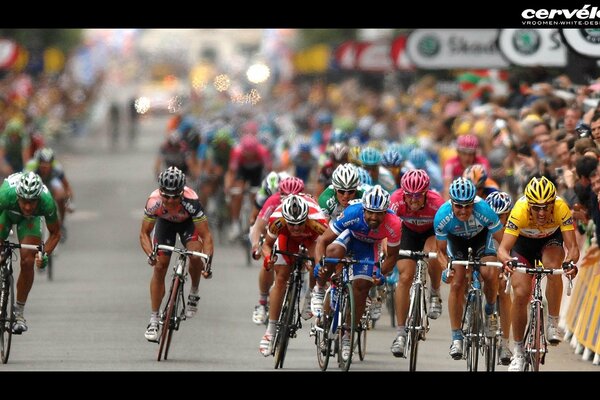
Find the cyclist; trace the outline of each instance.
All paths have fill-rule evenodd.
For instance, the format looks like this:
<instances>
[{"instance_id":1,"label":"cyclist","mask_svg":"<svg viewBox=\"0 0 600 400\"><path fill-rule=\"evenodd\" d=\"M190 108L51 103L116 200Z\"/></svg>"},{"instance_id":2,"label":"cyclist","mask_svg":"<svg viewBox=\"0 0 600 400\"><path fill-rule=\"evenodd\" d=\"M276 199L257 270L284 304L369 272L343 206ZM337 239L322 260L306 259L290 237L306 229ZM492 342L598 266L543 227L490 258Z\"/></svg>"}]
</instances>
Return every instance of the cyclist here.
<instances>
[{"instance_id":1,"label":"cyclist","mask_svg":"<svg viewBox=\"0 0 600 400\"><path fill-rule=\"evenodd\" d=\"M270 218L275 209L281 204L283 198L291 194L300 194L304 189L304 183L301 179L294 177L289 177L282 180L278 186L278 191L270 196L265 202L261 209L255 222L250 229L250 238L252 245L252 253L258 250L260 234L265 232ZM267 316L267 308L269 292L274 280L274 273L273 269L266 270L265 268L261 268L259 272L259 292L260 294L259 301L254 310L252 319L255 324L260 325L264 323Z\"/></svg>"},{"instance_id":2,"label":"cyclist","mask_svg":"<svg viewBox=\"0 0 600 400\"><path fill-rule=\"evenodd\" d=\"M459 137L456 142L457 151L457 155L449 159L445 164L443 170L444 189L442 193L444 194L448 193L448 189L452 181L457 178L462 176L466 168L476 163L483 165L488 171L490 167L489 161L483 156L476 154L478 149L480 148L479 141L476 135L467 134Z\"/></svg>"},{"instance_id":3,"label":"cyclist","mask_svg":"<svg viewBox=\"0 0 600 400\"><path fill-rule=\"evenodd\" d=\"M27 133L23 120L19 117L11 117L7 122L0 136L0 172L4 176L21 171L26 163L31 158L30 147L30 137Z\"/></svg>"},{"instance_id":4,"label":"cyclist","mask_svg":"<svg viewBox=\"0 0 600 400\"><path fill-rule=\"evenodd\" d=\"M400 186L401 178L403 174L403 163L404 161L400 153L399 153L395 147L391 147L386 150L383 153L381 162L384 167L388 169L394 178L394 182L398 188Z\"/></svg>"},{"instance_id":5,"label":"cyclist","mask_svg":"<svg viewBox=\"0 0 600 400\"><path fill-rule=\"evenodd\" d=\"M281 172L271 171L262 181L259 189L256 194L255 199L253 210L250 217L250 223L252 226L255 222L257 216L261 210L263 206L269 197L278 192L278 187L281 181L291 176L286 172ZM263 232L261 230L259 233Z\"/></svg>"},{"instance_id":6,"label":"cyclist","mask_svg":"<svg viewBox=\"0 0 600 400\"><path fill-rule=\"evenodd\" d=\"M20 334L28 329L24 315L25 305L34 280L33 268L34 264L39 268L45 268L48 261L47 255L52 253L60 239L60 224L55 201L40 177L33 172L20 172L8 176L0 187L0 239L5 240L8 236L13 225L17 225L17 236L20 243L37 245L41 244L41 231L40 220L42 216L46 219L47 228L50 234L45 244L44 253L40 256L39 252L20 249L20 265L21 269L17 281L17 288L15 310L15 321L12 328L14 334Z\"/></svg>"},{"instance_id":7,"label":"cyclist","mask_svg":"<svg viewBox=\"0 0 600 400\"><path fill-rule=\"evenodd\" d=\"M187 302L186 315L190 319L197 311L199 298L198 291L201 275L208 279L211 277L210 270L213 251L213 240L205 213L196 193L186 185L186 176L181 170L175 167L169 167L158 175L158 188L152 192L146 202L140 235L140 241L142 249L148 256L148 263L154 267L150 286L151 308L151 317L144 337L149 341L154 342L158 341L159 316L159 309L165 293L165 278L170 260L171 252L160 250L155 256L153 252L153 244L161 244L174 246L178 233L182 244L189 250L203 252L211 256L205 267L199 257L190 257L189 272L192 282ZM153 239L150 237L154 229Z\"/></svg>"},{"instance_id":8,"label":"cyclist","mask_svg":"<svg viewBox=\"0 0 600 400\"><path fill-rule=\"evenodd\" d=\"M329 153L329 157L319 171L318 182L318 187L316 193L320 193L326 189L332 182L333 173L337 167L348 162L348 155L349 149L347 145L343 143L336 143L330 147Z\"/></svg>"},{"instance_id":9,"label":"cyclist","mask_svg":"<svg viewBox=\"0 0 600 400\"><path fill-rule=\"evenodd\" d=\"M363 195L362 200L350 204L335 221L331 220L327 229L317 241L316 256L318 261L323 256L341 258L350 253L359 263L353 266L353 289L355 301L355 312L356 320L352 322L358 326L360 319L364 312L369 291L375 282L373 276L373 265L365 263L377 261L380 243L387 238L387 255L380 270L382 275L391 272L396 262L400 243L401 221L389 207L390 201L390 194L382 189L380 185L375 185ZM313 290L311 305L313 314L318 315L322 313L325 290L325 284L335 269L316 264L313 272L318 275L316 284ZM344 337L341 352L342 358L347 359L350 353L350 337Z\"/></svg>"},{"instance_id":10,"label":"cyclist","mask_svg":"<svg viewBox=\"0 0 600 400\"><path fill-rule=\"evenodd\" d=\"M272 340L275 333L276 325L281 309L286 287L294 260L290 257L280 255L275 259L271 259L271 252L274 245L280 250L290 252L298 252L300 245L304 245L308 250L310 256L314 258L316 238L327 228L327 222L316 203L307 195L288 195L273 213L269 219L269 225L265 242L262 249L264 258L263 266L267 269L275 268L275 284L271 291L271 302L269 310L269 321L266 331L259 344L259 352L266 357L270 355Z\"/></svg>"},{"instance_id":11,"label":"cyclist","mask_svg":"<svg viewBox=\"0 0 600 400\"><path fill-rule=\"evenodd\" d=\"M426 171L419 169L412 169L403 175L401 181L401 187L392 194L390 207L402 221L402 228L400 248L410 250L432 252L436 251L435 234L433 230L433 223L435 214L444 202L442 198L437 192L430 190L430 179ZM391 348L392 354L397 357L403 357L407 334L405 326L409 305L409 292L416 270L416 261L408 257L398 256L399 260L397 268L400 274L396 291L396 302L397 334ZM437 260L430 260L428 271L431 281L428 317L436 319L442 314L442 303L440 295L441 273L441 267Z\"/></svg>"},{"instance_id":12,"label":"cyclist","mask_svg":"<svg viewBox=\"0 0 600 400\"><path fill-rule=\"evenodd\" d=\"M498 252L499 260L506 264L506 269L509 273L513 271L512 265L506 263L514 257L519 261L533 266L536 260L541 260L545 268L557 269L569 262L576 263L579 259L579 249L576 241L572 214L568 205L561 197L557 196L555 185L544 176L532 178L527 185L522 196L515 204L510 214ZM524 274L514 274L512 278L513 293L512 322L513 336L515 343L514 354L508 371L522 371L524 367L524 356L523 341L527 319L527 310L532 288L532 276ZM547 336L550 343L556 345L563 339L563 334L558 325L562 293L562 277L549 275L546 288L546 296L548 303L548 319ZM566 273L573 278L578 273L575 268ZM563 241L567 251L566 255L563 247Z\"/></svg>"},{"instance_id":13,"label":"cyclist","mask_svg":"<svg viewBox=\"0 0 600 400\"><path fill-rule=\"evenodd\" d=\"M499 301L499 307L501 318L500 322L502 330L502 336L500 344L499 358L502 365L509 365L512 355L509 344L510 338L511 314L512 300L510 294L505 292L507 280L501 280L499 283L498 297ZM501 223L503 227L505 226L512 207L512 198L508 193L496 191L487 196L485 200L499 217ZM499 247L499 243L494 242L497 249Z\"/></svg>"},{"instance_id":14,"label":"cyclist","mask_svg":"<svg viewBox=\"0 0 600 400\"><path fill-rule=\"evenodd\" d=\"M476 187L478 196L484 199L486 199L488 195L499 190L499 186L493 179L489 178L486 170L484 166L480 164L473 164L465 169L463 173L463 177L472 181Z\"/></svg>"},{"instance_id":15,"label":"cyclist","mask_svg":"<svg viewBox=\"0 0 600 400\"><path fill-rule=\"evenodd\" d=\"M357 170L352 164L346 163L338 166L334 171L332 175L332 184L329 185L326 190L322 192L318 199L319 204L324 215L329 219L336 219L339 214L346 208L351 200L356 199L361 199L363 194L363 189L359 188L360 182Z\"/></svg>"},{"instance_id":16,"label":"cyclist","mask_svg":"<svg viewBox=\"0 0 600 400\"><path fill-rule=\"evenodd\" d=\"M436 237L438 259L442 266L448 265L448 258L455 260L466 260L468 256L468 247L472 248L475 256L480 257L482 262L495 261L496 257L496 249L491 239L492 235L499 242L502 238L501 224L498 217L486 202L476 195L475 185L469 180L461 177L454 180L450 186L449 193L450 199L441 206L434 217L434 226ZM465 276L466 270L465 266L455 266L449 277L452 281L448 299L448 305L452 334L452 339L449 355L456 360L461 359L463 354L463 335L461 329L462 314L464 307L466 284ZM481 273L484 283L483 291L486 299L485 311L487 332L493 332L497 331L497 321L493 313L498 289L498 274L494 267L481 267Z\"/></svg>"},{"instance_id":17,"label":"cyclist","mask_svg":"<svg viewBox=\"0 0 600 400\"><path fill-rule=\"evenodd\" d=\"M374 147L366 147L361 152L359 158L363 168L364 168L368 171L372 178L374 186L378 184L389 193L393 192L397 187L392 173L385 167L381 166L382 158L383 157L381 151Z\"/></svg>"},{"instance_id":18,"label":"cyclist","mask_svg":"<svg viewBox=\"0 0 600 400\"><path fill-rule=\"evenodd\" d=\"M62 166L55 157L54 151L50 148L43 148L36 151L34 158L27 162L23 172L34 172L40 176L44 184L50 191L57 204L61 223L62 235L61 237L62 241L66 240L65 217L66 216L67 204L73 197L73 193L72 188L65 174Z\"/></svg>"}]
</instances>

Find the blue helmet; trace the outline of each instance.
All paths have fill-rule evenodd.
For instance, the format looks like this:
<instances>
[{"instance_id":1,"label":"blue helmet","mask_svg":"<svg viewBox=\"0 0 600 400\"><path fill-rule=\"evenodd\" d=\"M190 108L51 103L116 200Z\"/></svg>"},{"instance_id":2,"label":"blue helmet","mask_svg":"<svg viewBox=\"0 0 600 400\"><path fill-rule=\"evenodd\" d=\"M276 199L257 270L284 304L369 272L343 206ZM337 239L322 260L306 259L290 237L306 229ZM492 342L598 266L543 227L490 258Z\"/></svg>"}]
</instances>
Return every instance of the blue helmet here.
<instances>
[{"instance_id":1,"label":"blue helmet","mask_svg":"<svg viewBox=\"0 0 600 400\"><path fill-rule=\"evenodd\" d=\"M450 198L453 202L460 203L469 203L473 202L476 196L476 187L470 180L465 178L459 177L454 180L451 184L449 188L449 194Z\"/></svg>"},{"instance_id":2,"label":"blue helmet","mask_svg":"<svg viewBox=\"0 0 600 400\"><path fill-rule=\"evenodd\" d=\"M490 206L495 213L499 215L506 213L512 209L512 198L508 193L496 191L491 193L487 196L485 200Z\"/></svg>"},{"instance_id":3,"label":"blue helmet","mask_svg":"<svg viewBox=\"0 0 600 400\"><path fill-rule=\"evenodd\" d=\"M383 154L381 162L383 166L388 167L396 167L400 166L403 160L401 155L400 154L397 150L392 148L388 148Z\"/></svg>"},{"instance_id":4,"label":"blue helmet","mask_svg":"<svg viewBox=\"0 0 600 400\"><path fill-rule=\"evenodd\" d=\"M427 154L423 149L419 148L415 148L410 151L410 152L408 156L408 160L411 162L416 169L425 169L427 160L428 160L428 156Z\"/></svg>"},{"instance_id":5,"label":"blue helmet","mask_svg":"<svg viewBox=\"0 0 600 400\"><path fill-rule=\"evenodd\" d=\"M368 166L379 165L382 159L382 155L380 151L373 147L367 147L362 150L359 157L362 164Z\"/></svg>"},{"instance_id":6,"label":"blue helmet","mask_svg":"<svg viewBox=\"0 0 600 400\"><path fill-rule=\"evenodd\" d=\"M362 201L364 209L370 211L375 212L379 212L386 211L390 203L390 196L388 192L383 189L380 185L376 185L363 194Z\"/></svg>"},{"instance_id":7,"label":"blue helmet","mask_svg":"<svg viewBox=\"0 0 600 400\"><path fill-rule=\"evenodd\" d=\"M371 176L367 170L361 167L356 167L360 183L360 184L365 185L371 185L373 184Z\"/></svg>"}]
</instances>

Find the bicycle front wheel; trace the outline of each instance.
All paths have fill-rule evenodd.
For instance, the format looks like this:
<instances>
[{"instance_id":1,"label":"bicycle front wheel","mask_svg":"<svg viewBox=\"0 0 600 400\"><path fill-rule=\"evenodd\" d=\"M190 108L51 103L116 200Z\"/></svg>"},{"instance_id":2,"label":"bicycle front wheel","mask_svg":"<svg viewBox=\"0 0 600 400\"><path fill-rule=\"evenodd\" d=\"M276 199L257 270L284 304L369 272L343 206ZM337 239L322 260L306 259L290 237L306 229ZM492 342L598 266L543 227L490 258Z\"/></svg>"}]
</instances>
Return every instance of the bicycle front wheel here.
<instances>
[{"instance_id":1,"label":"bicycle front wheel","mask_svg":"<svg viewBox=\"0 0 600 400\"><path fill-rule=\"evenodd\" d=\"M340 368L344 371L348 371L352 361L353 350L355 345L356 336L355 321L355 300L354 298L352 284L349 282L345 284L341 300L340 308L339 333L338 337L339 343L339 348L338 359ZM346 358L344 356L344 338L350 341L350 348Z\"/></svg>"},{"instance_id":2,"label":"bicycle front wheel","mask_svg":"<svg viewBox=\"0 0 600 400\"><path fill-rule=\"evenodd\" d=\"M53 279L53 258L55 258L51 255L48 255L48 263L46 267L47 271L47 277L49 281L52 281Z\"/></svg>"},{"instance_id":3,"label":"bicycle front wheel","mask_svg":"<svg viewBox=\"0 0 600 400\"><path fill-rule=\"evenodd\" d=\"M391 327L395 327L396 326L396 322L395 299L395 287L394 285L386 284L386 307L390 315L390 319Z\"/></svg>"},{"instance_id":4,"label":"bicycle front wheel","mask_svg":"<svg viewBox=\"0 0 600 400\"><path fill-rule=\"evenodd\" d=\"M327 315L322 315L322 330L316 330L315 341L317 349L317 358L319 366L322 371L326 371L331 353L332 341L330 335L330 330L333 317L333 310Z\"/></svg>"},{"instance_id":5,"label":"bicycle front wheel","mask_svg":"<svg viewBox=\"0 0 600 400\"><path fill-rule=\"evenodd\" d=\"M274 341L275 370L283 367L290 336L290 332L295 310L295 305L297 301L298 290L297 289L297 285L294 281L291 286L289 286L284 297L284 300L277 325L277 330ZM289 279L293 279L292 275Z\"/></svg>"},{"instance_id":6,"label":"bicycle front wheel","mask_svg":"<svg viewBox=\"0 0 600 400\"><path fill-rule=\"evenodd\" d=\"M478 368L478 364L479 358L481 333L483 326L481 311L481 295L474 295L470 305L470 315L466 315L470 320L469 328L467 333L466 342L468 347L466 353L468 370L472 372L476 372Z\"/></svg>"},{"instance_id":7,"label":"bicycle front wheel","mask_svg":"<svg viewBox=\"0 0 600 400\"><path fill-rule=\"evenodd\" d=\"M409 371L415 371L417 362L419 339L421 335L422 321L422 312L421 314L422 306L421 302L423 297L422 288L420 285L415 285L411 290L410 306L407 321L408 332L407 339L407 347L409 354Z\"/></svg>"},{"instance_id":8,"label":"bicycle front wheel","mask_svg":"<svg viewBox=\"0 0 600 400\"><path fill-rule=\"evenodd\" d=\"M168 350L170 346L172 330L174 327L174 321L173 321L175 314L174 312L179 290L180 280L174 276L168 301L163 314L164 317L162 325L162 329L159 341L159 349L157 361L161 361L164 348L164 359L167 359Z\"/></svg>"},{"instance_id":9,"label":"bicycle front wheel","mask_svg":"<svg viewBox=\"0 0 600 400\"><path fill-rule=\"evenodd\" d=\"M528 357L526 357L525 370L527 372L530 368L533 372L538 372L543 354L542 343L542 309L539 303L536 303L533 307L531 314L530 328L528 331L528 336L526 336L525 341L527 347Z\"/></svg>"},{"instance_id":10,"label":"bicycle front wheel","mask_svg":"<svg viewBox=\"0 0 600 400\"><path fill-rule=\"evenodd\" d=\"M6 364L9 358L12 338L12 328L14 321L14 286L13 275L3 278L0 289L0 355L3 364Z\"/></svg>"},{"instance_id":11,"label":"bicycle front wheel","mask_svg":"<svg viewBox=\"0 0 600 400\"><path fill-rule=\"evenodd\" d=\"M357 331L357 345L359 357L360 360L363 361L366 355L367 347L366 349L367 343L367 333L371 318L370 317L370 312L366 309L361 319L360 324Z\"/></svg>"}]
</instances>

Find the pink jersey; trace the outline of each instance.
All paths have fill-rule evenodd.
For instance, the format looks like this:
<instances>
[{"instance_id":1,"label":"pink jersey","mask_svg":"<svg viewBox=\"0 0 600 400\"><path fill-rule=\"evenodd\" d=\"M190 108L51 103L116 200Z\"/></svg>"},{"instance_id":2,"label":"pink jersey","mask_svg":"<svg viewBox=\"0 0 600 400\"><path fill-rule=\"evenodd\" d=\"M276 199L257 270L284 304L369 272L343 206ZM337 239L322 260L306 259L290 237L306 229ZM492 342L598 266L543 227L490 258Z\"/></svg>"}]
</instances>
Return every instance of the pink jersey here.
<instances>
[{"instance_id":1,"label":"pink jersey","mask_svg":"<svg viewBox=\"0 0 600 400\"><path fill-rule=\"evenodd\" d=\"M465 169L461 164L458 155L449 159L444 167L443 174L444 180L449 179L453 180L457 178L462 176ZM486 171L490 171L490 166L489 161L485 157L478 155L475 156L474 164L479 164L483 165Z\"/></svg>"},{"instance_id":2,"label":"pink jersey","mask_svg":"<svg viewBox=\"0 0 600 400\"><path fill-rule=\"evenodd\" d=\"M275 193L267 198L260 211L257 218L268 222L269 218L273 212L281 203L281 193Z\"/></svg>"},{"instance_id":3,"label":"pink jersey","mask_svg":"<svg viewBox=\"0 0 600 400\"><path fill-rule=\"evenodd\" d=\"M410 210L404 199L404 192L402 189L398 189L391 195L390 202L390 208L399 216L403 223L412 231L420 233L424 232L433 228L433 223L434 217L437 211L444 202L443 198L436 192L431 190L427 191L424 207L414 212Z\"/></svg>"},{"instance_id":4,"label":"pink jersey","mask_svg":"<svg viewBox=\"0 0 600 400\"><path fill-rule=\"evenodd\" d=\"M152 192L147 201L144 212L144 219L148 221L155 221L158 217L173 222L182 222L190 218L195 222L200 221L206 218L203 208L195 191L186 186L180 203L171 209L167 209L164 205L158 188Z\"/></svg>"},{"instance_id":5,"label":"pink jersey","mask_svg":"<svg viewBox=\"0 0 600 400\"><path fill-rule=\"evenodd\" d=\"M271 158L268 150L263 145L258 145L256 152L249 152L244 150L239 144L232 149L230 154L229 169L236 172L240 166L250 169L259 167L262 164L266 170L271 170Z\"/></svg>"}]
</instances>

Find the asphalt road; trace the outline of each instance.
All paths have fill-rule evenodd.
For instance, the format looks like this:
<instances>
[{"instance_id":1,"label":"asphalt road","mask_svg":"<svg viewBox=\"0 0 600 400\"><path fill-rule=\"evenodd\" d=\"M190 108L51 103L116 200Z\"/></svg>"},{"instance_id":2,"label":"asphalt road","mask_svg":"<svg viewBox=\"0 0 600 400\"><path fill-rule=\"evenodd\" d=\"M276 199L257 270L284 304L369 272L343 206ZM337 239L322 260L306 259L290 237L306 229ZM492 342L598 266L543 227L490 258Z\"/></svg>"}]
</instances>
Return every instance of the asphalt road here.
<instances>
[{"instance_id":1,"label":"asphalt road","mask_svg":"<svg viewBox=\"0 0 600 400\"><path fill-rule=\"evenodd\" d=\"M168 361L156 362L158 345L146 341L143 336L150 313L149 283L152 272L139 245L139 231L146 198L155 187L152 164L167 121L163 118L142 119L139 140L134 150L127 150L123 144L118 151L111 151L101 130L67 143L59 154L74 188L77 211L68 218L68 241L57 250L54 281L49 282L43 273L38 273L25 310L29 331L14 338L9 364L0 365L1 371L273 371L273 357L263 358L257 350L265 327L252 324L251 316L257 297L258 263L250 267L245 266L245 259L240 246L217 244L214 258L214 279L200 282L200 309L195 318L184 321L173 339ZM450 331L445 301L441 319L432 322L426 341L420 344L418 371L466 371L466 361L453 361L448 354ZM408 371L408 360L394 358L388 350L395 335L384 308L383 318L374 330L369 331L367 358L353 364L350 371ZM308 335L310 324L309 320L290 343L284 370L318 371L314 342ZM598 367L580 359L566 343L551 348L543 371L598 371ZM330 371L336 371L335 365L330 365Z\"/></svg>"}]
</instances>

